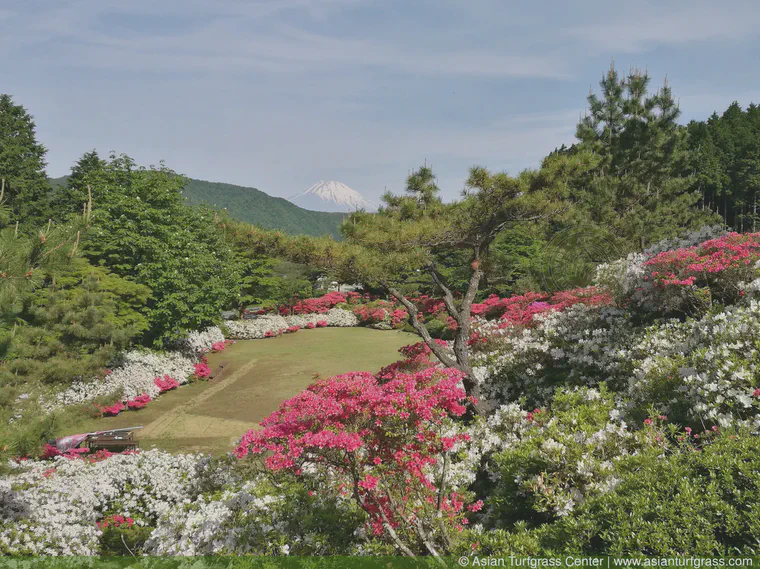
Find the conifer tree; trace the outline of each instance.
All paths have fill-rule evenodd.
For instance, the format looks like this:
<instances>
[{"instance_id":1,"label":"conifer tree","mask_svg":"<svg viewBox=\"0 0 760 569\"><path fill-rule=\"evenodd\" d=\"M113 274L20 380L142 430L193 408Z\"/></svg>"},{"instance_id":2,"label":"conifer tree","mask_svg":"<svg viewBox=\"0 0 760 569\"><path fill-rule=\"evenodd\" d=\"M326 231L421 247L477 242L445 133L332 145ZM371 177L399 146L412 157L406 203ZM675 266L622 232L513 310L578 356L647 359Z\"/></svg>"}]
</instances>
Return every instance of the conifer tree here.
<instances>
[{"instance_id":1,"label":"conifer tree","mask_svg":"<svg viewBox=\"0 0 760 569\"><path fill-rule=\"evenodd\" d=\"M23 106L15 104L10 96L3 94L0 98L0 177L5 180L4 200L13 220L20 220L23 228L41 226L49 220L51 189L45 170L45 159L46 149L36 141L35 123Z\"/></svg>"},{"instance_id":2,"label":"conifer tree","mask_svg":"<svg viewBox=\"0 0 760 569\"><path fill-rule=\"evenodd\" d=\"M693 182L685 171L686 158L685 131L678 123L680 112L667 81L655 94L648 93L650 79L646 71L634 68L622 79L612 64L601 80L601 98L593 93L588 96L589 112L579 123L576 135L579 141L575 152L588 152L600 158L599 165L576 183L578 201L584 202L593 221L610 227L637 248L715 220L697 206L701 196L693 188Z\"/></svg>"},{"instance_id":3,"label":"conifer tree","mask_svg":"<svg viewBox=\"0 0 760 569\"><path fill-rule=\"evenodd\" d=\"M91 197L93 189L97 192L97 184L94 189L92 183L96 178L97 174L102 171L105 166L106 162L99 157L97 151L93 150L84 154L73 166L67 180L66 186L59 189L53 201L53 208L55 216L59 219L64 219L73 213L81 213L83 208Z\"/></svg>"}]
</instances>

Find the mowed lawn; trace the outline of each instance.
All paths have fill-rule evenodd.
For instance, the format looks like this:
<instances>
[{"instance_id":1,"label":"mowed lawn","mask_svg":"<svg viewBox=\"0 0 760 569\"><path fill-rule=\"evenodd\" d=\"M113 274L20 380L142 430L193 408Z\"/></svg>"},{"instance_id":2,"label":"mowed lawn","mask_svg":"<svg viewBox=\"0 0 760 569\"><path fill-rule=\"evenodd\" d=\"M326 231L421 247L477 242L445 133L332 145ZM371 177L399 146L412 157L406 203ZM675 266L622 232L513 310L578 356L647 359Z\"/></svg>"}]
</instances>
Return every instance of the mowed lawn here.
<instances>
[{"instance_id":1,"label":"mowed lawn","mask_svg":"<svg viewBox=\"0 0 760 569\"><path fill-rule=\"evenodd\" d=\"M94 420L82 425L76 432L83 432L141 425L143 429L134 432L143 449L155 447L171 451L197 451L223 454L231 450L241 435L275 410L281 402L295 395L314 381L316 376L327 377L351 371L375 371L401 358L397 351L401 347L420 340L417 336L405 332L376 330L364 328L325 328L301 331L271 339L239 341L221 352L209 355L209 365L215 371L221 363L227 364L220 376L211 382L199 381L163 395L141 410L124 412L118 416Z\"/></svg>"}]
</instances>

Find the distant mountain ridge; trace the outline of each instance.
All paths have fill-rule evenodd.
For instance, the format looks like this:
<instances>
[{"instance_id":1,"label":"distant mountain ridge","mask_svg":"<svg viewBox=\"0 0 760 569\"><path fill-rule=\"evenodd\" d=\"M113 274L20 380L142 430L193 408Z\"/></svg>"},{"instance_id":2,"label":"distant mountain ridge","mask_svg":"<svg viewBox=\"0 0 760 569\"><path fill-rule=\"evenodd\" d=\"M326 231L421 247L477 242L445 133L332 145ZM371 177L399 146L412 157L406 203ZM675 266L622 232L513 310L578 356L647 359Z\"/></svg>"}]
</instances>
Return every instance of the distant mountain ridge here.
<instances>
[{"instance_id":1,"label":"distant mountain ridge","mask_svg":"<svg viewBox=\"0 0 760 569\"><path fill-rule=\"evenodd\" d=\"M189 182L182 191L192 205L204 204L227 210L231 217L267 229L281 230L293 235L300 234L314 236L329 235L340 238L340 226L345 214L306 210L283 198L271 196L255 188L217 182L212 182L189 178ZM66 183L67 175L50 181L55 185L62 185Z\"/></svg>"},{"instance_id":2,"label":"distant mountain ridge","mask_svg":"<svg viewBox=\"0 0 760 569\"><path fill-rule=\"evenodd\" d=\"M373 212L377 210L377 205L364 197L359 193L341 182L333 181L320 181L302 192L290 198L289 201L301 207L312 210L348 213L361 210Z\"/></svg>"},{"instance_id":3,"label":"distant mountain ridge","mask_svg":"<svg viewBox=\"0 0 760 569\"><path fill-rule=\"evenodd\" d=\"M340 238L340 226L345 214L314 211L304 209L283 198L271 196L255 188L194 179L190 179L183 191L190 203L195 205L203 203L220 208L225 208L232 217L267 229L278 229L294 235L302 234L314 236L329 235Z\"/></svg>"}]
</instances>

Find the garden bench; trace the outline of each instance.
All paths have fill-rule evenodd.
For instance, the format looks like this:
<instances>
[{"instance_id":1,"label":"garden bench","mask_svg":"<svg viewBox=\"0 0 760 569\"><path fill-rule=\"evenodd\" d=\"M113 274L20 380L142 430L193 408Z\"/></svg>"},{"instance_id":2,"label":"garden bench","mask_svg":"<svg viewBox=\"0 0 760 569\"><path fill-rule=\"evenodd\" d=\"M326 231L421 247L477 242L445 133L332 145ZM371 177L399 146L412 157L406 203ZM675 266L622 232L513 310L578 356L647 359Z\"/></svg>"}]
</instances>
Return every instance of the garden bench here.
<instances>
[{"instance_id":1,"label":"garden bench","mask_svg":"<svg viewBox=\"0 0 760 569\"><path fill-rule=\"evenodd\" d=\"M137 450L138 446L138 442L134 440L132 432L122 435L99 435L91 436L86 443L88 447L92 451L100 450L104 449L109 451L120 452L128 450Z\"/></svg>"}]
</instances>

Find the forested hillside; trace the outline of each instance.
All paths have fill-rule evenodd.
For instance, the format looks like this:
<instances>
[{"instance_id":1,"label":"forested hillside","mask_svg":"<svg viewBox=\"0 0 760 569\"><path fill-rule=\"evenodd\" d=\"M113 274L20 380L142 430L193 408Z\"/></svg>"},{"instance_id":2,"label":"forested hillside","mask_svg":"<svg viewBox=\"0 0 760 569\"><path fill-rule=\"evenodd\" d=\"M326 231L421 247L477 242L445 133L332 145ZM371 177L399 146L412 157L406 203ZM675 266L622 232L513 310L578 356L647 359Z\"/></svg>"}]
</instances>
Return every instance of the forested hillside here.
<instances>
[{"instance_id":1,"label":"forested hillside","mask_svg":"<svg viewBox=\"0 0 760 569\"><path fill-rule=\"evenodd\" d=\"M328 235L338 237L343 214L311 211L301 208L282 198L271 196L255 188L216 182L210 182L191 178L183 190L184 195L188 198L191 204L196 205L203 203L220 208L226 208L232 216L240 220L268 229L280 229L291 234L303 234L315 236Z\"/></svg>"},{"instance_id":2,"label":"forested hillside","mask_svg":"<svg viewBox=\"0 0 760 569\"><path fill-rule=\"evenodd\" d=\"M268 229L278 229L294 235L303 234L313 236L329 235L338 238L343 214L312 211L301 208L282 198L271 196L255 188L216 182L210 182L190 178L182 192L192 205L206 204L218 208L226 209L237 219ZM51 180L54 185L65 185L67 176Z\"/></svg>"}]
</instances>

